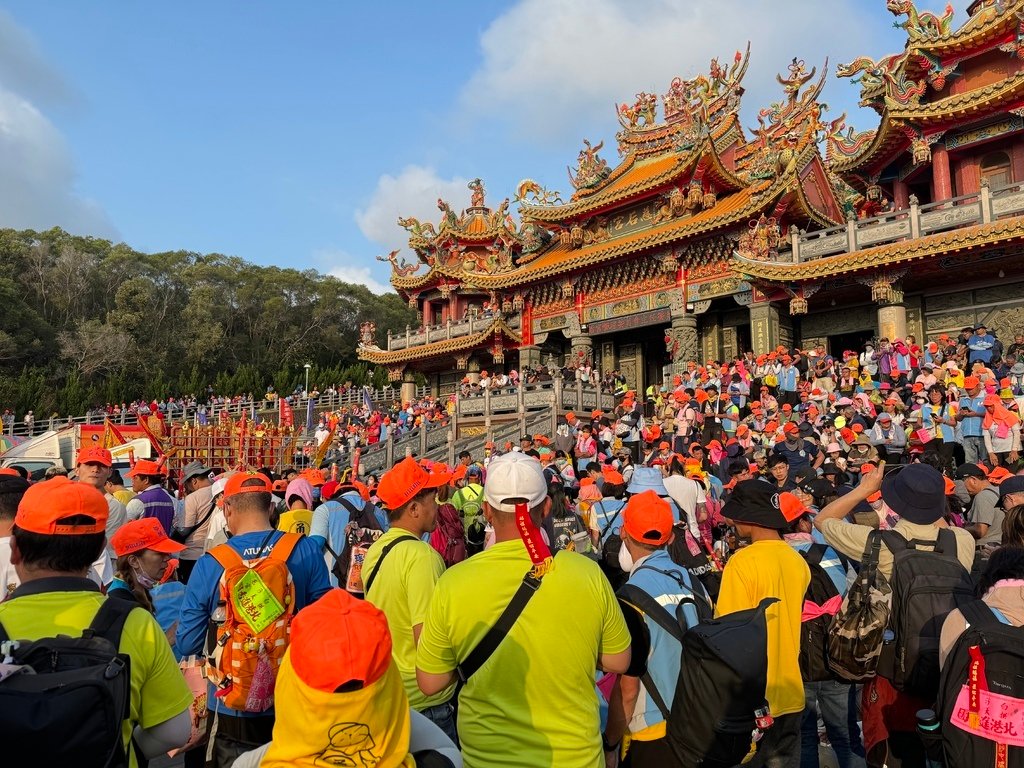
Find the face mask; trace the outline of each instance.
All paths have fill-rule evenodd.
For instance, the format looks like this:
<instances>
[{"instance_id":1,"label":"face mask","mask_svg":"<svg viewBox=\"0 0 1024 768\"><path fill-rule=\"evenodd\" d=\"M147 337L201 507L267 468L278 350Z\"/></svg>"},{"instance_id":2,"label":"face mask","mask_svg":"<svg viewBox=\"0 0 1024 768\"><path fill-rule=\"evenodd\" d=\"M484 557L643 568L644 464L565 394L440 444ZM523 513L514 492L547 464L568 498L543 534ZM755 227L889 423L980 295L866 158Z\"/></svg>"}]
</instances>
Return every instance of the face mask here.
<instances>
[{"instance_id":1,"label":"face mask","mask_svg":"<svg viewBox=\"0 0 1024 768\"><path fill-rule=\"evenodd\" d=\"M555 463L559 468L563 468L565 467L567 463L565 459L557 459Z\"/></svg>"},{"instance_id":2,"label":"face mask","mask_svg":"<svg viewBox=\"0 0 1024 768\"><path fill-rule=\"evenodd\" d=\"M156 584L157 582L147 574L139 569L133 567L132 570L136 583L147 591L151 590Z\"/></svg>"},{"instance_id":3,"label":"face mask","mask_svg":"<svg viewBox=\"0 0 1024 768\"><path fill-rule=\"evenodd\" d=\"M621 569L626 573L630 573L634 565L634 561L632 556L626 546L624 544L620 546L618 557L618 562Z\"/></svg>"}]
</instances>

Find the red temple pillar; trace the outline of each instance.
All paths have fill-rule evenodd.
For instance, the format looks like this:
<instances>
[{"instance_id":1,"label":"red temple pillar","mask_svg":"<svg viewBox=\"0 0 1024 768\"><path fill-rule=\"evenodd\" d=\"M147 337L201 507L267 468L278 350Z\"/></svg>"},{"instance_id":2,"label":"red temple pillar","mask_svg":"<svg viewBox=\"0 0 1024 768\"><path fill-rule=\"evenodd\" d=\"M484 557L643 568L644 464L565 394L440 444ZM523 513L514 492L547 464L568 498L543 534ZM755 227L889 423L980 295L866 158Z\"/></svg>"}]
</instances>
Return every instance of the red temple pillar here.
<instances>
[{"instance_id":1,"label":"red temple pillar","mask_svg":"<svg viewBox=\"0 0 1024 768\"><path fill-rule=\"evenodd\" d=\"M952 198L953 193L948 152L944 144L938 143L933 147L932 154L933 188L934 202L945 200Z\"/></svg>"},{"instance_id":2,"label":"red temple pillar","mask_svg":"<svg viewBox=\"0 0 1024 768\"><path fill-rule=\"evenodd\" d=\"M896 180L893 184L894 207L898 210L905 210L909 208L909 190L908 186L904 181Z\"/></svg>"}]
</instances>

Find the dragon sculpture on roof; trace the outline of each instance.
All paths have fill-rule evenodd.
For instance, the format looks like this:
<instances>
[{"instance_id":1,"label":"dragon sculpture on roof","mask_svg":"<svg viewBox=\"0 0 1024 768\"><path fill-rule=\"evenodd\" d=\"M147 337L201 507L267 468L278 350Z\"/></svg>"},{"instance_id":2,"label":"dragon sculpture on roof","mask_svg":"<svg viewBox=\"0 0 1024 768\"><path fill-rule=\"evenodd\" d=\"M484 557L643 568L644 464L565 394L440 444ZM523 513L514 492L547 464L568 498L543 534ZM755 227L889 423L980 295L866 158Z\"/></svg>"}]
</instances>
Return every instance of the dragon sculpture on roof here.
<instances>
[{"instance_id":1,"label":"dragon sculpture on roof","mask_svg":"<svg viewBox=\"0 0 1024 768\"><path fill-rule=\"evenodd\" d=\"M947 4L943 16L938 16L931 12L919 12L912 0L888 0L887 9L895 16L908 16L904 22L895 21L893 26L906 30L910 42L927 42L941 39L951 33L954 10L952 4Z\"/></svg>"}]
</instances>

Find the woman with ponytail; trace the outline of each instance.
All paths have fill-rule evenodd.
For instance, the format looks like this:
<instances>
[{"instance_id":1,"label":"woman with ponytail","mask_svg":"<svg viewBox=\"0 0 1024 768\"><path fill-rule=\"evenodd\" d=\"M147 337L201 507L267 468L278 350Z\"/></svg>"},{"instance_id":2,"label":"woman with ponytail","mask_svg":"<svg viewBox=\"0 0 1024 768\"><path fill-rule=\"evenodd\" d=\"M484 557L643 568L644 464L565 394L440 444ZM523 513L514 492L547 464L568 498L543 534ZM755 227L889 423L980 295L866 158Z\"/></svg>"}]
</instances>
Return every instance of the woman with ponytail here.
<instances>
[{"instance_id":1,"label":"woman with ponytail","mask_svg":"<svg viewBox=\"0 0 1024 768\"><path fill-rule=\"evenodd\" d=\"M170 576L178 565L172 556L184 550L185 546L169 539L157 518L143 518L125 524L113 535L110 542L116 556L115 576L107 595L133 601L155 614L151 590Z\"/></svg>"}]
</instances>

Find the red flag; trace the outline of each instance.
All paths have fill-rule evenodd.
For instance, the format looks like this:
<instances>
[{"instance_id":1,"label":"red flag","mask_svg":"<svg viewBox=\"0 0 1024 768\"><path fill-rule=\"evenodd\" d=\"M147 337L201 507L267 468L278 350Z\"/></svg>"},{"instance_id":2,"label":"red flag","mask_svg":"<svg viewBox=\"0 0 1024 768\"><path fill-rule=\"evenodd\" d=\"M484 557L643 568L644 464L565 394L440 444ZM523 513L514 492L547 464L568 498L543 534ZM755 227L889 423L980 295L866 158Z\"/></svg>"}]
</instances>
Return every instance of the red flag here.
<instances>
[{"instance_id":1,"label":"red flag","mask_svg":"<svg viewBox=\"0 0 1024 768\"><path fill-rule=\"evenodd\" d=\"M124 437L108 418L104 418L104 429L102 441L102 447L108 449L119 445L123 445L128 442Z\"/></svg>"},{"instance_id":2,"label":"red flag","mask_svg":"<svg viewBox=\"0 0 1024 768\"><path fill-rule=\"evenodd\" d=\"M165 453L161 442L151 429L147 422L147 417L139 414L138 425L147 436L156 452L158 457L163 457Z\"/></svg>"},{"instance_id":3,"label":"red flag","mask_svg":"<svg viewBox=\"0 0 1024 768\"><path fill-rule=\"evenodd\" d=\"M283 428L289 428L293 427L294 421L293 409L284 397L279 397L279 426Z\"/></svg>"}]
</instances>

